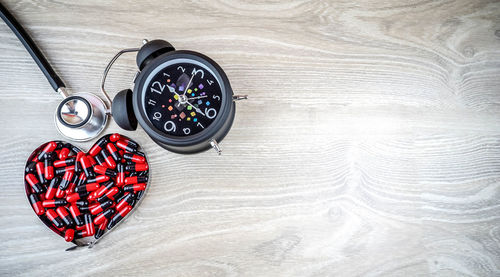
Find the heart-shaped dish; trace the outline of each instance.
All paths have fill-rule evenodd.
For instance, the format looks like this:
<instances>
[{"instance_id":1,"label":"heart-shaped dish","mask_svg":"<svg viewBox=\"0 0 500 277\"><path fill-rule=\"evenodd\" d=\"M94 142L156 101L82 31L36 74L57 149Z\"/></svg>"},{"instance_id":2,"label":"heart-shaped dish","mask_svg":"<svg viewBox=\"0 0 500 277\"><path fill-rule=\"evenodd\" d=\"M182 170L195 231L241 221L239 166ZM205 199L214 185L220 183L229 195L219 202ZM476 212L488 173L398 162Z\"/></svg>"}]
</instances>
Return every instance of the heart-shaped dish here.
<instances>
[{"instance_id":1,"label":"heart-shaped dish","mask_svg":"<svg viewBox=\"0 0 500 277\"><path fill-rule=\"evenodd\" d=\"M127 216L140 202L148 188L149 168L145 154L139 151L140 147L137 143L125 136L116 133L103 136L95 143L87 153L72 144L62 141L53 141L45 143L32 152L27 161L25 168L24 180L27 197L34 211L45 225L68 242L72 242L78 246L92 246Z\"/></svg>"}]
</instances>

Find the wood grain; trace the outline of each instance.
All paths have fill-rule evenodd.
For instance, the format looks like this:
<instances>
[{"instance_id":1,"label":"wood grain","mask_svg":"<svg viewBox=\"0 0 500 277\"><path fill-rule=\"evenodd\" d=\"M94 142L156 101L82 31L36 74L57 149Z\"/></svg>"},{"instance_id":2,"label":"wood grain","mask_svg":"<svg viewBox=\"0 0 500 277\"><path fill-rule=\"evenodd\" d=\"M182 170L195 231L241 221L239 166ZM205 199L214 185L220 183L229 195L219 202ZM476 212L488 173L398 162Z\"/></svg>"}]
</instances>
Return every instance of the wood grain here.
<instances>
[{"instance_id":1,"label":"wood grain","mask_svg":"<svg viewBox=\"0 0 500 277\"><path fill-rule=\"evenodd\" d=\"M4 1L38 43L72 91L98 92L100 77L107 62L119 49L139 46L142 39L164 38L178 48L202 52L219 62L228 75L234 90L251 98L238 104L235 124L222 144L224 154L218 158L211 152L187 156L166 152L149 140L144 131L123 132L112 122L106 132L120 131L142 143L151 161L152 183L146 198L131 217L92 249L64 252L68 244L44 227L28 206L21 181L24 163L31 150L47 140L62 139L53 126L53 113L59 100L20 43L5 25L0 23L1 128L0 139L0 274L7 276L88 275L233 276L399 276L403 275L476 276L500 276L500 3L496 1L228 1ZM127 88L135 71L135 59L132 54L118 63L109 77L109 91ZM88 147L94 141L77 145Z\"/></svg>"}]
</instances>

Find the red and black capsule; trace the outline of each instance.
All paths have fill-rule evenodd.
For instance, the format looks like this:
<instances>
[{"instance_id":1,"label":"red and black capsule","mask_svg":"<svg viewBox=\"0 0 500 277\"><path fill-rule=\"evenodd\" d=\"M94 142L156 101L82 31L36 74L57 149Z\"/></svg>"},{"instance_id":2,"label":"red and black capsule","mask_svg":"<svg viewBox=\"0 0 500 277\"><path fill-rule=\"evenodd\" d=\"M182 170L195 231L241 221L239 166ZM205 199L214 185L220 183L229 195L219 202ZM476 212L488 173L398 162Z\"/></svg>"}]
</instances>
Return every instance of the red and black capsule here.
<instances>
[{"instance_id":1,"label":"red and black capsule","mask_svg":"<svg viewBox=\"0 0 500 277\"><path fill-rule=\"evenodd\" d=\"M68 229L65 231L65 235L64 237L65 241L70 242L74 240L75 234L75 230L73 229Z\"/></svg>"},{"instance_id":2,"label":"red and black capsule","mask_svg":"<svg viewBox=\"0 0 500 277\"><path fill-rule=\"evenodd\" d=\"M75 169L75 166L74 165L70 165L72 166L68 166L63 168L56 168L55 171L55 175L59 176L64 174L69 171L73 171L74 173Z\"/></svg>"},{"instance_id":3,"label":"red and black capsule","mask_svg":"<svg viewBox=\"0 0 500 277\"><path fill-rule=\"evenodd\" d=\"M84 213L84 218L85 226L87 233L91 236L95 234L95 229L94 224L92 218L92 216L90 214L86 213L85 215Z\"/></svg>"},{"instance_id":4,"label":"red and black capsule","mask_svg":"<svg viewBox=\"0 0 500 277\"><path fill-rule=\"evenodd\" d=\"M99 188L99 189L91 193L88 198L89 201L92 201L102 196L110 189L114 186L114 182L113 181L109 181L109 182L102 184Z\"/></svg>"},{"instance_id":5,"label":"red and black capsule","mask_svg":"<svg viewBox=\"0 0 500 277\"><path fill-rule=\"evenodd\" d=\"M30 194L29 197L28 197L33 209L37 215L41 215L45 213L45 210L39 198L36 194Z\"/></svg>"},{"instance_id":6,"label":"red and black capsule","mask_svg":"<svg viewBox=\"0 0 500 277\"><path fill-rule=\"evenodd\" d=\"M79 174L80 173L82 172L82 166L80 162L81 157L85 156L85 153L81 152L78 152L75 159L74 168L75 172Z\"/></svg>"},{"instance_id":7,"label":"red and black capsule","mask_svg":"<svg viewBox=\"0 0 500 277\"><path fill-rule=\"evenodd\" d=\"M102 224L105 220L111 219L115 212L115 210L114 208L110 208L97 215L94 219L94 224L98 225Z\"/></svg>"},{"instance_id":8,"label":"red and black capsule","mask_svg":"<svg viewBox=\"0 0 500 277\"><path fill-rule=\"evenodd\" d=\"M58 168L71 166L74 165L75 161L76 161L76 157L74 156L67 158L63 160L57 160L53 162L54 167Z\"/></svg>"},{"instance_id":9,"label":"red and black capsule","mask_svg":"<svg viewBox=\"0 0 500 277\"><path fill-rule=\"evenodd\" d=\"M62 220L56 212L52 209L48 209L45 214L46 214L47 218L56 226L54 227L60 228L64 227L64 224Z\"/></svg>"},{"instance_id":10,"label":"red and black capsule","mask_svg":"<svg viewBox=\"0 0 500 277\"><path fill-rule=\"evenodd\" d=\"M79 230L75 233L75 237L78 238L82 238L91 236L93 235L87 234L89 233L85 230L87 229L82 229L84 230Z\"/></svg>"},{"instance_id":11,"label":"red and black capsule","mask_svg":"<svg viewBox=\"0 0 500 277\"><path fill-rule=\"evenodd\" d=\"M86 198L89 194L89 192L76 192L74 193L68 194L66 197L66 201L70 203L74 203L80 200L82 200Z\"/></svg>"},{"instance_id":12,"label":"red and black capsule","mask_svg":"<svg viewBox=\"0 0 500 277\"><path fill-rule=\"evenodd\" d=\"M126 171L135 172L139 172L146 171L150 168L149 167L147 163L135 164L136 163L129 165L124 166Z\"/></svg>"},{"instance_id":13,"label":"red and black capsule","mask_svg":"<svg viewBox=\"0 0 500 277\"><path fill-rule=\"evenodd\" d=\"M70 152L71 152L70 147L68 144L64 144L59 153L58 154L57 158L60 160L64 160L69 156Z\"/></svg>"},{"instance_id":14,"label":"red and black capsule","mask_svg":"<svg viewBox=\"0 0 500 277\"><path fill-rule=\"evenodd\" d=\"M64 198L66 195L66 190L62 190L58 187L55 194L55 198Z\"/></svg>"},{"instance_id":15,"label":"red and black capsule","mask_svg":"<svg viewBox=\"0 0 500 277\"><path fill-rule=\"evenodd\" d=\"M106 137L102 137L102 138L98 140L94 146L90 149L88 153L92 156L96 156L106 145L107 141L108 142Z\"/></svg>"},{"instance_id":16,"label":"red and black capsule","mask_svg":"<svg viewBox=\"0 0 500 277\"><path fill-rule=\"evenodd\" d=\"M42 162L37 162L36 167L37 175L40 182L40 183L45 184L47 183L47 181L44 174L44 163Z\"/></svg>"},{"instance_id":17,"label":"red and black capsule","mask_svg":"<svg viewBox=\"0 0 500 277\"><path fill-rule=\"evenodd\" d=\"M123 210L118 210L114 216L112 218L109 223L107 227L109 229L113 228L116 224L122 220L132 209L132 207L131 206L127 206L122 209Z\"/></svg>"},{"instance_id":18,"label":"red and black capsule","mask_svg":"<svg viewBox=\"0 0 500 277\"><path fill-rule=\"evenodd\" d=\"M109 200L101 203L96 203L89 206L89 210L92 215L96 215L102 212L113 205L113 201Z\"/></svg>"},{"instance_id":19,"label":"red and black capsule","mask_svg":"<svg viewBox=\"0 0 500 277\"><path fill-rule=\"evenodd\" d=\"M105 233L107 224L108 224L108 219L105 219L103 223L99 224L97 229L96 229L94 237L95 239L99 239Z\"/></svg>"},{"instance_id":20,"label":"red and black capsule","mask_svg":"<svg viewBox=\"0 0 500 277\"><path fill-rule=\"evenodd\" d=\"M45 191L44 186L41 185L39 181L34 174L30 173L25 176L25 179L31 187L35 193L39 194Z\"/></svg>"},{"instance_id":21,"label":"red and black capsule","mask_svg":"<svg viewBox=\"0 0 500 277\"><path fill-rule=\"evenodd\" d=\"M80 174L76 183L76 187L83 185L86 181L87 178L86 177L84 173L83 172L81 173Z\"/></svg>"},{"instance_id":22,"label":"red and black capsule","mask_svg":"<svg viewBox=\"0 0 500 277\"><path fill-rule=\"evenodd\" d=\"M53 199L49 200L46 200L42 201L42 206L45 208L50 208L62 206L66 205L69 203L64 199Z\"/></svg>"},{"instance_id":23,"label":"red and black capsule","mask_svg":"<svg viewBox=\"0 0 500 277\"><path fill-rule=\"evenodd\" d=\"M55 153L50 153L46 159L44 161L44 174L46 179L49 180L50 180L54 178L54 174L53 159Z\"/></svg>"},{"instance_id":24,"label":"red and black capsule","mask_svg":"<svg viewBox=\"0 0 500 277\"><path fill-rule=\"evenodd\" d=\"M60 179L59 177L54 177L56 178L52 179L49 185L45 194L45 199L50 200L54 198L56 194L56 190L57 191Z\"/></svg>"},{"instance_id":25,"label":"red and black capsule","mask_svg":"<svg viewBox=\"0 0 500 277\"><path fill-rule=\"evenodd\" d=\"M117 147L118 147L126 151L127 152L135 153L136 152L138 148L138 144L135 142L131 140L127 139L121 139L116 142Z\"/></svg>"},{"instance_id":26,"label":"red and black capsule","mask_svg":"<svg viewBox=\"0 0 500 277\"><path fill-rule=\"evenodd\" d=\"M132 176L134 177L129 177L125 178L125 184L129 185L130 184L146 183L148 181L148 177L146 176Z\"/></svg>"},{"instance_id":27,"label":"red and black capsule","mask_svg":"<svg viewBox=\"0 0 500 277\"><path fill-rule=\"evenodd\" d=\"M108 151L115 160L116 161L120 161L121 159L120 153L119 152L113 143L108 143L106 146L107 151Z\"/></svg>"},{"instance_id":28,"label":"red and black capsule","mask_svg":"<svg viewBox=\"0 0 500 277\"><path fill-rule=\"evenodd\" d=\"M89 206L89 202L86 200L79 200L74 203L79 207L85 207Z\"/></svg>"},{"instance_id":29,"label":"red and black capsule","mask_svg":"<svg viewBox=\"0 0 500 277\"><path fill-rule=\"evenodd\" d=\"M117 169L118 172L116 182L119 187L123 186L125 183L125 166L122 164L118 164Z\"/></svg>"},{"instance_id":30,"label":"red and black capsule","mask_svg":"<svg viewBox=\"0 0 500 277\"><path fill-rule=\"evenodd\" d=\"M69 208L69 210L74 220L75 221L77 226L81 226L85 224L80 212L79 208L74 204L72 204Z\"/></svg>"},{"instance_id":31,"label":"red and black capsule","mask_svg":"<svg viewBox=\"0 0 500 277\"><path fill-rule=\"evenodd\" d=\"M98 155L93 158L96 160L96 161L98 165L102 166L107 168L107 165L105 160L104 157L100 156L102 155Z\"/></svg>"},{"instance_id":32,"label":"red and black capsule","mask_svg":"<svg viewBox=\"0 0 500 277\"><path fill-rule=\"evenodd\" d=\"M83 171L87 177L88 178L95 177L95 174L92 168L92 165L86 155L82 155L79 161L82 167Z\"/></svg>"},{"instance_id":33,"label":"red and black capsule","mask_svg":"<svg viewBox=\"0 0 500 277\"><path fill-rule=\"evenodd\" d=\"M134 201L134 196L136 196L132 193L129 193L123 197L120 201L119 200L117 206L116 204L116 208L117 210L121 210L125 207L128 206L132 206L132 204Z\"/></svg>"},{"instance_id":34,"label":"red and black capsule","mask_svg":"<svg viewBox=\"0 0 500 277\"><path fill-rule=\"evenodd\" d=\"M38 161L43 161L48 153L52 152L56 149L57 145L57 143L53 141L47 144L39 154L37 157Z\"/></svg>"},{"instance_id":35,"label":"red and black capsule","mask_svg":"<svg viewBox=\"0 0 500 277\"><path fill-rule=\"evenodd\" d=\"M69 227L74 225L74 223L73 219L65 207L58 207L56 210L57 214L61 217L65 225Z\"/></svg>"},{"instance_id":36,"label":"red and black capsule","mask_svg":"<svg viewBox=\"0 0 500 277\"><path fill-rule=\"evenodd\" d=\"M59 185L59 187L62 191L63 190L67 189L74 175L74 172L72 171L67 171L63 176L63 177Z\"/></svg>"},{"instance_id":37,"label":"red and black capsule","mask_svg":"<svg viewBox=\"0 0 500 277\"><path fill-rule=\"evenodd\" d=\"M92 167L97 164L97 163L94 157L89 155L87 155L87 157Z\"/></svg>"},{"instance_id":38,"label":"red and black capsule","mask_svg":"<svg viewBox=\"0 0 500 277\"><path fill-rule=\"evenodd\" d=\"M91 192L97 190L99 188L99 184L97 183L89 183L85 184L78 186L75 188L75 192Z\"/></svg>"},{"instance_id":39,"label":"red and black capsule","mask_svg":"<svg viewBox=\"0 0 500 277\"><path fill-rule=\"evenodd\" d=\"M37 162L36 162L33 161L29 162L25 169L25 173L35 173L36 171L36 164Z\"/></svg>"},{"instance_id":40,"label":"red and black capsule","mask_svg":"<svg viewBox=\"0 0 500 277\"><path fill-rule=\"evenodd\" d=\"M112 178L116 177L117 174L116 171L115 171L104 166L99 165L95 165L94 167L94 171L98 174L104 175Z\"/></svg>"},{"instance_id":41,"label":"red and black capsule","mask_svg":"<svg viewBox=\"0 0 500 277\"><path fill-rule=\"evenodd\" d=\"M118 187L114 187L110 189L104 194L104 195L98 198L97 199L98 202L102 203L109 200L113 201L117 200L114 198L118 198L119 189Z\"/></svg>"},{"instance_id":42,"label":"red and black capsule","mask_svg":"<svg viewBox=\"0 0 500 277\"><path fill-rule=\"evenodd\" d=\"M145 157L136 154L128 153L124 153L123 157L125 160L132 161L136 163L145 163L146 161Z\"/></svg>"},{"instance_id":43,"label":"red and black capsule","mask_svg":"<svg viewBox=\"0 0 500 277\"><path fill-rule=\"evenodd\" d=\"M128 192L133 192L144 191L146 188L146 183L138 183L136 184L126 185L123 187L123 191Z\"/></svg>"},{"instance_id":44,"label":"red and black capsule","mask_svg":"<svg viewBox=\"0 0 500 277\"><path fill-rule=\"evenodd\" d=\"M109 181L110 177L109 177L105 175L97 175L97 176L89 178L87 180L88 183L102 183L108 181Z\"/></svg>"},{"instance_id":45,"label":"red and black capsule","mask_svg":"<svg viewBox=\"0 0 500 277\"><path fill-rule=\"evenodd\" d=\"M107 149L103 149L101 152L102 157L104 158L107 165L112 169L116 168L116 162L112 156L105 150Z\"/></svg>"}]
</instances>

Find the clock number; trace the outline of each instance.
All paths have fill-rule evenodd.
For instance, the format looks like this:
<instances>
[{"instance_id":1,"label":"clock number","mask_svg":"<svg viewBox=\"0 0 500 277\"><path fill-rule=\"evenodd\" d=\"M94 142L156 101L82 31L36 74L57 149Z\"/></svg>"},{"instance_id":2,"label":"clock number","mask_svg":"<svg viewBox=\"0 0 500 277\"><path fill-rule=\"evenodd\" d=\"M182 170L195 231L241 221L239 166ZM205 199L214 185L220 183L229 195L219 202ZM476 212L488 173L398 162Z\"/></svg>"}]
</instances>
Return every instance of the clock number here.
<instances>
[{"instance_id":1,"label":"clock number","mask_svg":"<svg viewBox=\"0 0 500 277\"><path fill-rule=\"evenodd\" d=\"M213 108L207 109L209 108L205 108L205 113L208 118L211 119L215 118L217 114L216 110Z\"/></svg>"},{"instance_id":2,"label":"clock number","mask_svg":"<svg viewBox=\"0 0 500 277\"><path fill-rule=\"evenodd\" d=\"M162 93L165 88L165 85L162 86L160 82L159 81L155 81L151 86L151 92L155 92L159 94L163 94ZM152 87L156 86L154 85L158 85L158 88L161 90L158 90Z\"/></svg>"},{"instance_id":3,"label":"clock number","mask_svg":"<svg viewBox=\"0 0 500 277\"><path fill-rule=\"evenodd\" d=\"M149 99L148 102L149 105L155 106L156 103L157 102L151 99Z\"/></svg>"},{"instance_id":4,"label":"clock number","mask_svg":"<svg viewBox=\"0 0 500 277\"><path fill-rule=\"evenodd\" d=\"M199 122L198 121L197 126L200 126L203 130L204 128L204 126Z\"/></svg>"},{"instance_id":5,"label":"clock number","mask_svg":"<svg viewBox=\"0 0 500 277\"><path fill-rule=\"evenodd\" d=\"M200 69L196 70L197 69L193 68L192 75L197 75L195 74L201 73L201 77L203 80L204 76L204 71Z\"/></svg>"},{"instance_id":6,"label":"clock number","mask_svg":"<svg viewBox=\"0 0 500 277\"><path fill-rule=\"evenodd\" d=\"M178 66L177 70L181 70L184 74L185 71L185 68L181 66Z\"/></svg>"},{"instance_id":7,"label":"clock number","mask_svg":"<svg viewBox=\"0 0 500 277\"><path fill-rule=\"evenodd\" d=\"M176 126L174 122L172 121L167 121L164 125L164 129L168 132L175 132L176 130Z\"/></svg>"},{"instance_id":8,"label":"clock number","mask_svg":"<svg viewBox=\"0 0 500 277\"><path fill-rule=\"evenodd\" d=\"M190 134L191 130L190 128L183 128L184 135L185 134L187 135Z\"/></svg>"},{"instance_id":9,"label":"clock number","mask_svg":"<svg viewBox=\"0 0 500 277\"><path fill-rule=\"evenodd\" d=\"M166 73L163 73L163 76L170 77L170 75Z\"/></svg>"},{"instance_id":10,"label":"clock number","mask_svg":"<svg viewBox=\"0 0 500 277\"><path fill-rule=\"evenodd\" d=\"M162 116L160 112L155 112L153 116L153 120L155 120L159 121Z\"/></svg>"},{"instance_id":11,"label":"clock number","mask_svg":"<svg viewBox=\"0 0 500 277\"><path fill-rule=\"evenodd\" d=\"M215 82L207 79L207 83L210 85L211 85Z\"/></svg>"},{"instance_id":12,"label":"clock number","mask_svg":"<svg viewBox=\"0 0 500 277\"><path fill-rule=\"evenodd\" d=\"M219 102L221 98L219 97L221 96L213 95L213 97L211 98L216 99L217 99Z\"/></svg>"}]
</instances>

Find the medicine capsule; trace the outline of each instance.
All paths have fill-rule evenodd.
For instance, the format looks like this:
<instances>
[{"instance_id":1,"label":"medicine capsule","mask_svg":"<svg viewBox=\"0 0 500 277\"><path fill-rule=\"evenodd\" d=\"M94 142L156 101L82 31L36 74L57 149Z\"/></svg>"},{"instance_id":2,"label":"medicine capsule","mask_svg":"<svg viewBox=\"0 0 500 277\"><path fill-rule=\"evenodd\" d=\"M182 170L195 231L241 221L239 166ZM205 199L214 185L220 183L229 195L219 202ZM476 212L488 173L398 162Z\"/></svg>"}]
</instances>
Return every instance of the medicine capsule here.
<instances>
[{"instance_id":1,"label":"medicine capsule","mask_svg":"<svg viewBox=\"0 0 500 277\"><path fill-rule=\"evenodd\" d=\"M104 158L100 155L96 155L94 158L96 161L98 165L102 166L107 168L107 165ZM94 169L95 171L95 168Z\"/></svg>"},{"instance_id":2,"label":"medicine capsule","mask_svg":"<svg viewBox=\"0 0 500 277\"><path fill-rule=\"evenodd\" d=\"M64 199L53 199L49 200L46 200L42 201L42 204L44 208L50 208L62 206L66 205L69 203Z\"/></svg>"},{"instance_id":3,"label":"medicine capsule","mask_svg":"<svg viewBox=\"0 0 500 277\"><path fill-rule=\"evenodd\" d=\"M79 207L87 207L89 204L90 203L86 200L79 200L74 203Z\"/></svg>"},{"instance_id":4,"label":"medicine capsule","mask_svg":"<svg viewBox=\"0 0 500 277\"><path fill-rule=\"evenodd\" d=\"M131 206L131 203L133 203L135 194L130 193L128 194L120 200L116 206L117 211L118 210L122 210L124 207L128 206Z\"/></svg>"},{"instance_id":5,"label":"medicine capsule","mask_svg":"<svg viewBox=\"0 0 500 277\"><path fill-rule=\"evenodd\" d=\"M128 171L135 171L133 172L142 171L146 171L150 168L149 167L147 163L144 163L140 164L126 165L125 170Z\"/></svg>"},{"instance_id":6,"label":"medicine capsule","mask_svg":"<svg viewBox=\"0 0 500 277\"><path fill-rule=\"evenodd\" d=\"M74 240L75 232L75 230L73 229L67 229L65 232L65 237L64 235L65 241L70 242Z\"/></svg>"},{"instance_id":7,"label":"medicine capsule","mask_svg":"<svg viewBox=\"0 0 500 277\"><path fill-rule=\"evenodd\" d=\"M75 172L79 174L80 173L81 173L83 169L81 164L80 161L81 157L85 156L85 153L81 152L78 152L75 159L74 168Z\"/></svg>"},{"instance_id":8,"label":"medicine capsule","mask_svg":"<svg viewBox=\"0 0 500 277\"><path fill-rule=\"evenodd\" d=\"M125 184L125 166L122 164L118 164L117 169L118 172L116 182L117 182L117 186L121 187L122 186Z\"/></svg>"},{"instance_id":9,"label":"medicine capsule","mask_svg":"<svg viewBox=\"0 0 500 277\"><path fill-rule=\"evenodd\" d=\"M63 176L63 177L59 185L59 188L62 190L64 190L68 188L69 184L71 181L74 175L74 172L72 171L67 171Z\"/></svg>"},{"instance_id":10,"label":"medicine capsule","mask_svg":"<svg viewBox=\"0 0 500 277\"><path fill-rule=\"evenodd\" d=\"M102 137L102 138L98 140L94 146L90 149L88 153L92 156L96 156L103 148L104 150L105 144L106 146L107 141L106 137Z\"/></svg>"},{"instance_id":11,"label":"medicine capsule","mask_svg":"<svg viewBox=\"0 0 500 277\"><path fill-rule=\"evenodd\" d=\"M123 157L124 157L125 160L128 160L132 161L136 163L145 163L145 157L136 154L128 153L124 153Z\"/></svg>"},{"instance_id":12,"label":"medicine capsule","mask_svg":"<svg viewBox=\"0 0 500 277\"><path fill-rule=\"evenodd\" d=\"M87 178L86 177L84 173L83 172L79 175L78 179L76 183L76 187L80 186L84 184Z\"/></svg>"},{"instance_id":13,"label":"medicine capsule","mask_svg":"<svg viewBox=\"0 0 500 277\"><path fill-rule=\"evenodd\" d=\"M105 220L107 220L111 219L115 212L115 210L114 208L110 208L97 215L94 220L94 224L98 225L102 224Z\"/></svg>"},{"instance_id":14,"label":"medicine capsule","mask_svg":"<svg viewBox=\"0 0 500 277\"><path fill-rule=\"evenodd\" d=\"M108 151L115 160L115 161L119 161L121 160L121 156L120 156L119 152L113 143L108 143L106 146L107 151Z\"/></svg>"},{"instance_id":15,"label":"medicine capsule","mask_svg":"<svg viewBox=\"0 0 500 277\"><path fill-rule=\"evenodd\" d=\"M97 190L99 188L99 184L97 183L89 183L85 184L78 186L75 188L75 192L91 192Z\"/></svg>"},{"instance_id":16,"label":"medicine capsule","mask_svg":"<svg viewBox=\"0 0 500 277\"><path fill-rule=\"evenodd\" d=\"M69 227L74 225L74 222L72 218L65 207L58 207L56 210L57 214L61 217L65 225Z\"/></svg>"},{"instance_id":17,"label":"medicine capsule","mask_svg":"<svg viewBox=\"0 0 500 277\"><path fill-rule=\"evenodd\" d=\"M94 167L94 171L98 174L106 175L107 176L112 178L116 177L117 174L116 171L113 170L103 166L99 165L95 165Z\"/></svg>"},{"instance_id":18,"label":"medicine capsule","mask_svg":"<svg viewBox=\"0 0 500 277\"><path fill-rule=\"evenodd\" d=\"M73 203L78 201L81 200L85 199L89 194L89 192L76 192L74 193L68 194L66 197L66 201L70 203Z\"/></svg>"},{"instance_id":19,"label":"medicine capsule","mask_svg":"<svg viewBox=\"0 0 500 277\"><path fill-rule=\"evenodd\" d=\"M52 179L49 185L45 194L45 199L49 200L53 199L56 193L59 184L60 178L58 177L54 177L56 178Z\"/></svg>"},{"instance_id":20,"label":"medicine capsule","mask_svg":"<svg viewBox=\"0 0 500 277\"><path fill-rule=\"evenodd\" d=\"M88 178L95 177L95 173L93 171L92 166L87 156L86 155L82 155L79 161L82 167L83 171L87 177Z\"/></svg>"},{"instance_id":21,"label":"medicine capsule","mask_svg":"<svg viewBox=\"0 0 500 277\"><path fill-rule=\"evenodd\" d=\"M57 160L53 162L54 167L58 168L70 166L74 166L75 160L76 162L76 157L74 156L63 160Z\"/></svg>"},{"instance_id":22,"label":"medicine capsule","mask_svg":"<svg viewBox=\"0 0 500 277\"><path fill-rule=\"evenodd\" d=\"M137 184L125 185L123 188L124 191L127 192L135 192L142 191L146 189L146 183L139 183Z\"/></svg>"},{"instance_id":23,"label":"medicine capsule","mask_svg":"<svg viewBox=\"0 0 500 277\"><path fill-rule=\"evenodd\" d=\"M108 224L108 220L106 218L103 223L100 224L96 230L96 232L94 236L95 239L99 239L105 233L107 224Z\"/></svg>"},{"instance_id":24,"label":"medicine capsule","mask_svg":"<svg viewBox=\"0 0 500 277\"><path fill-rule=\"evenodd\" d=\"M52 209L48 209L46 212L46 215L49 220L56 226L54 227L60 228L64 227L64 224L62 220L56 212Z\"/></svg>"},{"instance_id":25,"label":"medicine capsule","mask_svg":"<svg viewBox=\"0 0 500 277\"><path fill-rule=\"evenodd\" d=\"M34 174L33 174L30 173L25 176L25 179L31 187L35 193L39 194L43 192L44 192L45 189L44 188L40 183L38 179L36 178Z\"/></svg>"},{"instance_id":26,"label":"medicine capsule","mask_svg":"<svg viewBox=\"0 0 500 277\"><path fill-rule=\"evenodd\" d=\"M121 139L116 142L116 146L126 151L127 152L135 153L137 151L138 145L138 144L130 140L126 139Z\"/></svg>"},{"instance_id":27,"label":"medicine capsule","mask_svg":"<svg viewBox=\"0 0 500 277\"><path fill-rule=\"evenodd\" d=\"M114 187L110 189L106 192L106 194L102 196L97 199L98 202L102 203L109 200L114 201L115 201L115 197L118 198L119 188L115 187Z\"/></svg>"},{"instance_id":28,"label":"medicine capsule","mask_svg":"<svg viewBox=\"0 0 500 277\"><path fill-rule=\"evenodd\" d=\"M40 183L45 184L47 183L47 180L45 179L44 172L44 163L42 162L37 162L36 167L37 175L40 182Z\"/></svg>"},{"instance_id":29,"label":"medicine capsule","mask_svg":"<svg viewBox=\"0 0 500 277\"><path fill-rule=\"evenodd\" d=\"M45 213L45 210L39 198L36 194L30 194L29 196L29 200L31 204L33 209L37 215L41 215Z\"/></svg>"},{"instance_id":30,"label":"medicine capsule","mask_svg":"<svg viewBox=\"0 0 500 277\"><path fill-rule=\"evenodd\" d=\"M72 204L69 208L69 210L75 221L77 226L81 226L84 225L84 222L79 209L75 204Z\"/></svg>"},{"instance_id":31,"label":"medicine capsule","mask_svg":"<svg viewBox=\"0 0 500 277\"><path fill-rule=\"evenodd\" d=\"M84 220L87 233L91 236L95 234L95 230L94 225L92 218L93 217L89 214L87 213L85 214L84 215Z\"/></svg>"},{"instance_id":32,"label":"medicine capsule","mask_svg":"<svg viewBox=\"0 0 500 277\"><path fill-rule=\"evenodd\" d=\"M102 183L108 181L109 181L110 178L108 176L104 175L97 175L97 176L87 179L87 182L90 183Z\"/></svg>"},{"instance_id":33,"label":"medicine capsule","mask_svg":"<svg viewBox=\"0 0 500 277\"><path fill-rule=\"evenodd\" d=\"M55 198L64 198L66 195L66 190L62 190L58 187L55 194Z\"/></svg>"},{"instance_id":34,"label":"medicine capsule","mask_svg":"<svg viewBox=\"0 0 500 277\"><path fill-rule=\"evenodd\" d=\"M121 135L117 133L113 133L115 134L111 134L109 138L109 139L111 142L115 142L121 139Z\"/></svg>"},{"instance_id":35,"label":"medicine capsule","mask_svg":"<svg viewBox=\"0 0 500 277\"><path fill-rule=\"evenodd\" d=\"M116 168L116 162L112 156L105 150L107 149L103 149L101 152L101 154L105 160L107 165L112 169Z\"/></svg>"},{"instance_id":36,"label":"medicine capsule","mask_svg":"<svg viewBox=\"0 0 500 277\"><path fill-rule=\"evenodd\" d=\"M89 233L85 230L87 229L83 230L80 230L76 232L75 236L78 238L82 238L92 236L91 234L87 234Z\"/></svg>"},{"instance_id":37,"label":"medicine capsule","mask_svg":"<svg viewBox=\"0 0 500 277\"><path fill-rule=\"evenodd\" d=\"M74 173L75 169L75 166L74 165L70 165L72 166L68 166L63 168L56 168L55 171L55 175L59 176L64 174L69 171L73 171Z\"/></svg>"},{"instance_id":38,"label":"medicine capsule","mask_svg":"<svg viewBox=\"0 0 500 277\"><path fill-rule=\"evenodd\" d=\"M86 229L85 224L84 224L80 226L76 225L75 229L80 231L81 230L85 230Z\"/></svg>"},{"instance_id":39,"label":"medicine capsule","mask_svg":"<svg viewBox=\"0 0 500 277\"><path fill-rule=\"evenodd\" d=\"M60 151L58 155L58 159L61 160L65 160L69 155L71 151L69 146L68 144L64 144Z\"/></svg>"},{"instance_id":40,"label":"medicine capsule","mask_svg":"<svg viewBox=\"0 0 500 277\"><path fill-rule=\"evenodd\" d=\"M121 210L118 210L114 216L113 216L108 225L107 228L110 229L112 228L126 216L132 209L132 207L131 206L127 206Z\"/></svg>"},{"instance_id":41,"label":"medicine capsule","mask_svg":"<svg viewBox=\"0 0 500 277\"><path fill-rule=\"evenodd\" d=\"M38 161L43 161L43 160L48 153L52 152L56 149L57 145L57 143L53 141L47 144L39 154L37 157Z\"/></svg>"},{"instance_id":42,"label":"medicine capsule","mask_svg":"<svg viewBox=\"0 0 500 277\"><path fill-rule=\"evenodd\" d=\"M109 200L102 203L98 203L92 204L89 208L89 210L92 215L96 215L102 212L113 205L113 201Z\"/></svg>"},{"instance_id":43,"label":"medicine capsule","mask_svg":"<svg viewBox=\"0 0 500 277\"><path fill-rule=\"evenodd\" d=\"M125 178L125 184L129 184L146 183L148 179L148 177L146 176L135 176L133 177L129 177Z\"/></svg>"},{"instance_id":44,"label":"medicine capsule","mask_svg":"<svg viewBox=\"0 0 500 277\"><path fill-rule=\"evenodd\" d=\"M34 161L30 162L29 162L25 169L25 173L35 173L36 171L36 167L35 169L36 163L37 162L32 162Z\"/></svg>"},{"instance_id":45,"label":"medicine capsule","mask_svg":"<svg viewBox=\"0 0 500 277\"><path fill-rule=\"evenodd\" d=\"M50 180L54 178L54 168L52 164L52 158L49 157L44 160L44 174L46 178L46 179ZM51 156L53 155L48 155Z\"/></svg>"},{"instance_id":46,"label":"medicine capsule","mask_svg":"<svg viewBox=\"0 0 500 277\"><path fill-rule=\"evenodd\" d=\"M98 190L95 191L90 194L88 198L89 201L92 201L104 195L108 190L114 186L114 182L112 181L110 181L106 183L101 185Z\"/></svg>"}]
</instances>

